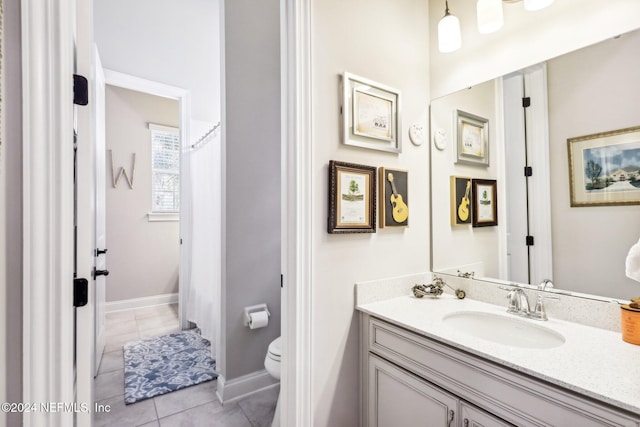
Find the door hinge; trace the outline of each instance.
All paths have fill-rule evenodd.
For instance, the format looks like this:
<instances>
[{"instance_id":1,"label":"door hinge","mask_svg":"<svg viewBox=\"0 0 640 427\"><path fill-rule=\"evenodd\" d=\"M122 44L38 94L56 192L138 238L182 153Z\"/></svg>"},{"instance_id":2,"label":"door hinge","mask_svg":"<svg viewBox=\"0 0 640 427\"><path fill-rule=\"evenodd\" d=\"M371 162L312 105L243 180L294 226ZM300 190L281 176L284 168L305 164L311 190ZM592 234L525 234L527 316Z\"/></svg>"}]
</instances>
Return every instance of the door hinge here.
<instances>
[{"instance_id":1,"label":"door hinge","mask_svg":"<svg viewBox=\"0 0 640 427\"><path fill-rule=\"evenodd\" d=\"M526 245L529 246L534 246L534 236L529 235L527 236L526 237Z\"/></svg>"},{"instance_id":2,"label":"door hinge","mask_svg":"<svg viewBox=\"0 0 640 427\"><path fill-rule=\"evenodd\" d=\"M74 104L84 106L88 105L89 100L88 87L88 81L86 77L80 75L74 74L73 77L73 100Z\"/></svg>"},{"instance_id":3,"label":"door hinge","mask_svg":"<svg viewBox=\"0 0 640 427\"><path fill-rule=\"evenodd\" d=\"M283 284L284 278L283 280L283 275L282 273L280 278L281 280L280 286L281 284L281 288L283 288Z\"/></svg>"},{"instance_id":4,"label":"door hinge","mask_svg":"<svg viewBox=\"0 0 640 427\"><path fill-rule=\"evenodd\" d=\"M524 169L524 176L527 177L531 177L532 175L532 167L530 166L525 166Z\"/></svg>"},{"instance_id":5,"label":"door hinge","mask_svg":"<svg viewBox=\"0 0 640 427\"><path fill-rule=\"evenodd\" d=\"M523 97L522 100L522 104L523 108L526 108L530 106L531 105L531 101L530 97Z\"/></svg>"},{"instance_id":6,"label":"door hinge","mask_svg":"<svg viewBox=\"0 0 640 427\"><path fill-rule=\"evenodd\" d=\"M74 307L78 307L85 306L88 302L88 280L83 278L74 278L73 303Z\"/></svg>"}]
</instances>

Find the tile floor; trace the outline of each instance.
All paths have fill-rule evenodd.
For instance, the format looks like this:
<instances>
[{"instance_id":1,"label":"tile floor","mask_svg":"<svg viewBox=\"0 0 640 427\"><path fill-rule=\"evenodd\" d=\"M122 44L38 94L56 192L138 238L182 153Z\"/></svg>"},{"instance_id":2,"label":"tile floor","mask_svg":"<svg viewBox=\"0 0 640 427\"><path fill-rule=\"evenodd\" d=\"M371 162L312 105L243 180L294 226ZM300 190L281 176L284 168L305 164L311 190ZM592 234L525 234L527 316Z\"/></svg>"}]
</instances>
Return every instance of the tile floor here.
<instances>
[{"instance_id":1,"label":"tile floor","mask_svg":"<svg viewBox=\"0 0 640 427\"><path fill-rule=\"evenodd\" d=\"M178 331L178 321L177 304L172 304L111 313L107 315L105 352L95 382L95 392L96 404L110 405L110 412L95 413L95 427L114 426L122 427L133 426L170 427L174 426L189 427L211 426L216 427L270 427L279 390L274 388L257 393L239 401L222 406L215 395L216 381L211 381L129 405L124 405L124 363L122 346L127 342L166 334Z\"/></svg>"}]
</instances>

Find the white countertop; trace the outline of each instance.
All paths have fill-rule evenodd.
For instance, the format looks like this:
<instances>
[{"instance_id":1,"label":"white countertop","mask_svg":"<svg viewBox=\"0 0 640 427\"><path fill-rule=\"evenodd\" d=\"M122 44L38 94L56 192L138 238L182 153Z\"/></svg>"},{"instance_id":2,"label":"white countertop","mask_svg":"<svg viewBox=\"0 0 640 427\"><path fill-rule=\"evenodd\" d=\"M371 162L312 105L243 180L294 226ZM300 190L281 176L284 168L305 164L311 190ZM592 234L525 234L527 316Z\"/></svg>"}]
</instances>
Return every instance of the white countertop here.
<instances>
[{"instance_id":1,"label":"white countertop","mask_svg":"<svg viewBox=\"0 0 640 427\"><path fill-rule=\"evenodd\" d=\"M640 415L640 347L623 341L620 333L551 318L547 321L530 320L506 313L506 303L504 307L469 299L459 300L447 293L436 299L428 297L418 299L410 295L357 305L356 309L401 327L504 366ZM457 311L480 311L512 317L557 331L565 337L565 343L557 347L548 349L529 349L513 347L474 337L443 322L443 317Z\"/></svg>"}]
</instances>

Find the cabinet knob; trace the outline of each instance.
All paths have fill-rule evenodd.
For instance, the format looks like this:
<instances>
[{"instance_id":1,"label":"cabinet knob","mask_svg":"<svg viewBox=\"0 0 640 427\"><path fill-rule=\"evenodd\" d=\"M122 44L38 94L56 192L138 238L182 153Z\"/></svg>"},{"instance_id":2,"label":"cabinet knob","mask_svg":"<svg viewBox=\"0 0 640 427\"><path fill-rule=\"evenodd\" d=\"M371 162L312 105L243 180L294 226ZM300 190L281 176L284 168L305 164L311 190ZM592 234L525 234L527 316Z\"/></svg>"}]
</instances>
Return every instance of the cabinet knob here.
<instances>
[{"instance_id":1,"label":"cabinet knob","mask_svg":"<svg viewBox=\"0 0 640 427\"><path fill-rule=\"evenodd\" d=\"M454 420L455 416L455 412L453 410L449 410L449 416L448 427L451 427L452 423Z\"/></svg>"}]
</instances>

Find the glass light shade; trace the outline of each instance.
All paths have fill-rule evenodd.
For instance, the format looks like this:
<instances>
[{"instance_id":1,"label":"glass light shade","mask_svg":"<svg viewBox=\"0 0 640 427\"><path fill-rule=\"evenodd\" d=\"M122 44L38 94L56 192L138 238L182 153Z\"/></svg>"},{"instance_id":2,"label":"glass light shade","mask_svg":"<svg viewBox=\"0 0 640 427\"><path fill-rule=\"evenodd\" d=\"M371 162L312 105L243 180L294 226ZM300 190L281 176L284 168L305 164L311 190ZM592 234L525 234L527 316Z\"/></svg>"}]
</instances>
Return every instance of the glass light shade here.
<instances>
[{"instance_id":1,"label":"glass light shade","mask_svg":"<svg viewBox=\"0 0 640 427\"><path fill-rule=\"evenodd\" d=\"M554 0L524 0L524 6L525 10L530 11L534 11L542 9L552 4Z\"/></svg>"},{"instance_id":2,"label":"glass light shade","mask_svg":"<svg viewBox=\"0 0 640 427\"><path fill-rule=\"evenodd\" d=\"M438 23L438 47L440 52L445 53L453 52L461 47L461 35L459 19L455 16L447 13Z\"/></svg>"},{"instance_id":3,"label":"glass light shade","mask_svg":"<svg viewBox=\"0 0 640 427\"><path fill-rule=\"evenodd\" d=\"M491 33L499 30L503 25L503 17L502 0L477 0L477 19L478 29L480 33L485 34Z\"/></svg>"}]
</instances>

